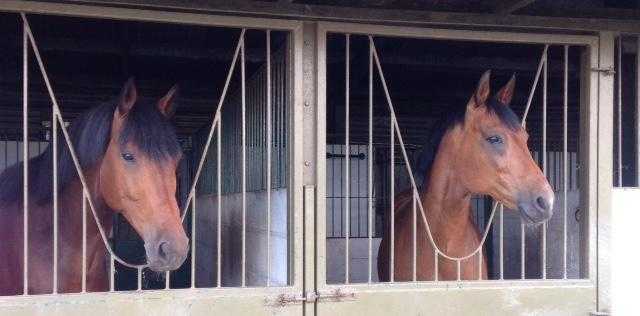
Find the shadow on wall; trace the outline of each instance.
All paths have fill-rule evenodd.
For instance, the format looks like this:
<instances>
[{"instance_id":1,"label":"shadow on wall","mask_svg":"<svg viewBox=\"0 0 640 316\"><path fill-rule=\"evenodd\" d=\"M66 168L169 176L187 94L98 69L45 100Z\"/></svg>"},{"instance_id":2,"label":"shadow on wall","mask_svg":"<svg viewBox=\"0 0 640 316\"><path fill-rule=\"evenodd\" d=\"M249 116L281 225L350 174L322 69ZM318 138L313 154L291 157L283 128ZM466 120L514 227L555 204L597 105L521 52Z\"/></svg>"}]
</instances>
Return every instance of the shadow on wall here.
<instances>
[{"instance_id":1,"label":"shadow on wall","mask_svg":"<svg viewBox=\"0 0 640 316\"><path fill-rule=\"evenodd\" d=\"M246 192L246 286L267 286L267 236L270 235L270 253L271 261L270 286L285 286L288 282L288 241L287 218L287 189L272 190L271 197L271 229L267 230L267 191ZM197 219L196 242L196 287L213 287L217 285L217 234L218 200L216 195L208 194L197 196L196 207ZM222 221L221 225L222 247L221 284L228 287L241 285L242 270L242 193L235 193L222 196Z\"/></svg>"}]
</instances>

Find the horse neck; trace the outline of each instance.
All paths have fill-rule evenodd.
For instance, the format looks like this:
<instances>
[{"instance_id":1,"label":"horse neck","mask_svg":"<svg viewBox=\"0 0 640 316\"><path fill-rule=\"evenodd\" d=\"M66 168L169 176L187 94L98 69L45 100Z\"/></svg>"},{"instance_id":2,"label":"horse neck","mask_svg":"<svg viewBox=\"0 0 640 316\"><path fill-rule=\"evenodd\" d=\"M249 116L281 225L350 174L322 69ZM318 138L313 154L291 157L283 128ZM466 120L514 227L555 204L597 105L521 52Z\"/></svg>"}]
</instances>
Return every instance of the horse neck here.
<instances>
[{"instance_id":1,"label":"horse neck","mask_svg":"<svg viewBox=\"0 0 640 316\"><path fill-rule=\"evenodd\" d=\"M81 218L83 189L82 182L77 178L70 182L62 193L63 194L59 208L63 213L64 218L75 221L76 226L82 225ZM112 212L105 203L100 191L99 184L99 173L96 167L84 171L85 177L89 192L96 214L99 218L104 229L108 233L112 225ZM86 209L88 222L94 222L90 219L93 215L88 202L86 202Z\"/></svg>"},{"instance_id":2,"label":"horse neck","mask_svg":"<svg viewBox=\"0 0 640 316\"><path fill-rule=\"evenodd\" d=\"M427 218L432 229L435 238L438 242L440 247L446 247L452 245L464 245L460 241L465 239L469 236L469 232L475 232L475 227L470 217L471 193L461 185L458 176L452 168L450 162L453 161L455 153L452 146L447 146L447 135L445 135L442 142L431 169L426 188L421 195L422 204L425 206Z\"/></svg>"}]
</instances>

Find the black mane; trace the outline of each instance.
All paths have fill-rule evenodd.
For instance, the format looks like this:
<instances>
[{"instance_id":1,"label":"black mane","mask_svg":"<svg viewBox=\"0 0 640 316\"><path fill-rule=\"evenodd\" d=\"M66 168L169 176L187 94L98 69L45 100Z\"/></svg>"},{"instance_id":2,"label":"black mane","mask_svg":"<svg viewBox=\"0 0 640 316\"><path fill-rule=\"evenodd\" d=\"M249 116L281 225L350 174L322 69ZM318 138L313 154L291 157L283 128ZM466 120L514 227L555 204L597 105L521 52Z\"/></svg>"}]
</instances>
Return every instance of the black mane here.
<instances>
[{"instance_id":1,"label":"black mane","mask_svg":"<svg viewBox=\"0 0 640 316\"><path fill-rule=\"evenodd\" d=\"M126 117L119 141L121 145L128 143L134 144L144 153L154 160L161 160L165 158L178 156L181 151L174 128L168 119L160 113L156 106L144 104L138 104L132 108ZM112 120L116 108L116 104L105 104L91 109L73 121L68 129L71 140L81 166L84 171L95 165L104 156L110 140ZM29 160L29 195L31 203L42 204L50 202L53 196L53 151L51 143L43 153ZM8 168L0 174L0 205L21 201L23 188L23 163L20 162ZM58 130L58 170L57 177L59 193L69 183L78 176L69 150L61 132Z\"/></svg>"},{"instance_id":2,"label":"black mane","mask_svg":"<svg viewBox=\"0 0 640 316\"><path fill-rule=\"evenodd\" d=\"M426 186L426 182L439 147L441 141L445 134L452 128L459 124L464 123L466 109L466 105L456 108L449 112L447 117L443 120L439 120L431 129L427 143L425 143L419 156L414 171L414 177L418 186ZM490 98L485 104L489 113L495 114L507 127L513 130L519 129L521 123L516 114L512 111L510 107L500 102L495 98Z\"/></svg>"}]
</instances>

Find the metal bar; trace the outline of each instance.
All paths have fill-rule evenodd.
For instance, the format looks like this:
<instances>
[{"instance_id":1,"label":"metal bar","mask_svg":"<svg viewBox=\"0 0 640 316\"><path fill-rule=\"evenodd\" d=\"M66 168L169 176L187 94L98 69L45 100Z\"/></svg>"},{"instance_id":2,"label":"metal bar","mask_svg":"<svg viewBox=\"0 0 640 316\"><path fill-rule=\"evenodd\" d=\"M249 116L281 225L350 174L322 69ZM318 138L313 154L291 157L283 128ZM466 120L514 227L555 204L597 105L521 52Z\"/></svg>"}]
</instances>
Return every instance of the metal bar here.
<instances>
[{"instance_id":1,"label":"metal bar","mask_svg":"<svg viewBox=\"0 0 640 316\"><path fill-rule=\"evenodd\" d=\"M640 187L640 36L635 37L637 41L636 54L636 115L636 170L636 186Z\"/></svg>"},{"instance_id":2,"label":"metal bar","mask_svg":"<svg viewBox=\"0 0 640 316\"><path fill-rule=\"evenodd\" d=\"M266 170L267 206L267 287L270 286L271 278L271 244L270 242L271 232L271 170L272 138L271 105L272 107L271 96L271 36L271 30L266 30L266 70L267 72L266 77L267 82L266 91L266 123L267 127L266 136L267 162Z\"/></svg>"},{"instance_id":3,"label":"metal bar","mask_svg":"<svg viewBox=\"0 0 640 316\"><path fill-rule=\"evenodd\" d=\"M504 207L501 203L499 207L500 209L499 213L500 211L499 233L500 237L499 244L499 256L500 260L499 264L500 280L504 280L504 232L503 228L504 222Z\"/></svg>"},{"instance_id":4,"label":"metal bar","mask_svg":"<svg viewBox=\"0 0 640 316\"><path fill-rule=\"evenodd\" d=\"M110 278L110 292L113 292L115 289L115 262L113 256L110 256L110 268L109 272Z\"/></svg>"},{"instance_id":5,"label":"metal bar","mask_svg":"<svg viewBox=\"0 0 640 316\"><path fill-rule=\"evenodd\" d=\"M413 245L412 254L412 278L415 283L417 280L417 207L416 205L418 197L414 194L412 194L413 198L412 199L412 214L413 218L412 223L412 241Z\"/></svg>"},{"instance_id":6,"label":"metal bar","mask_svg":"<svg viewBox=\"0 0 640 316\"><path fill-rule=\"evenodd\" d=\"M542 129L542 167L545 177L548 177L547 164L547 95L548 73L548 60L549 59L545 58L544 66L543 79L543 87L542 122L543 120ZM546 264L547 234L547 222L544 222L542 226L542 278L546 280Z\"/></svg>"},{"instance_id":7,"label":"metal bar","mask_svg":"<svg viewBox=\"0 0 640 316\"><path fill-rule=\"evenodd\" d=\"M28 219L29 207L28 176L29 154L28 147L29 143L28 126L28 51L29 51L27 30L26 23L23 21L23 105L23 294L28 295L29 282L28 281L28 271L29 267L28 262L28 247L29 243L28 232L29 223Z\"/></svg>"},{"instance_id":8,"label":"metal bar","mask_svg":"<svg viewBox=\"0 0 640 316\"><path fill-rule=\"evenodd\" d=\"M55 123L53 125L60 123L60 128L69 151L77 173L83 188L87 190L88 186L78 159L72 144L71 139L67 130L56 98L48 76L36 42L33 34L30 28L26 15L22 12L20 15L22 19L34 53L48 93L52 103L53 113L52 119ZM91 210L103 243L112 258L116 260L124 266L135 268L139 266L127 263L116 255L109 243L105 232L102 226L100 218L97 215L90 195L88 195L89 206ZM58 194L54 189L54 197ZM54 133L54 137L57 137L57 133ZM58 150L54 145L54 151ZM54 202L54 207L58 204ZM53 176L56 177L55 171Z\"/></svg>"},{"instance_id":9,"label":"metal bar","mask_svg":"<svg viewBox=\"0 0 640 316\"><path fill-rule=\"evenodd\" d=\"M142 290L142 267L138 267L137 272L137 290L140 291Z\"/></svg>"},{"instance_id":10,"label":"metal bar","mask_svg":"<svg viewBox=\"0 0 640 316\"><path fill-rule=\"evenodd\" d=\"M223 121L219 120L217 127L217 212L217 271L217 287L221 287L221 281L222 273L221 275L222 255L222 234L221 230L222 226L221 222L222 220L222 174L221 170L222 162L222 125Z\"/></svg>"},{"instance_id":11,"label":"metal bar","mask_svg":"<svg viewBox=\"0 0 640 316\"><path fill-rule=\"evenodd\" d=\"M349 252L350 218L350 165L349 128L349 99L350 87L349 83L350 79L350 35L346 33L345 40L345 160L344 158L345 166L345 225L346 229L345 234L345 284L349 284Z\"/></svg>"},{"instance_id":12,"label":"metal bar","mask_svg":"<svg viewBox=\"0 0 640 316\"><path fill-rule=\"evenodd\" d=\"M372 251L373 219L373 53L372 44L369 42L369 76L368 80L369 90L369 104L368 131L369 129L368 142L368 180L367 178L368 186L368 239L368 283L372 283L372 265L373 249Z\"/></svg>"},{"instance_id":13,"label":"metal bar","mask_svg":"<svg viewBox=\"0 0 640 316\"><path fill-rule=\"evenodd\" d=\"M390 232L391 237L390 248L390 282L394 282L395 271L395 211L394 207L395 201L395 189L394 187L395 183L394 179L395 175L394 168L395 148L394 121L394 113L391 111L390 116L391 123L390 121L390 214L391 218L390 223Z\"/></svg>"},{"instance_id":14,"label":"metal bar","mask_svg":"<svg viewBox=\"0 0 640 316\"><path fill-rule=\"evenodd\" d=\"M563 99L563 279L567 279L567 189L568 167L567 163L568 145L568 128L567 124L568 118L568 63L569 45L564 45L564 85L563 89L564 94Z\"/></svg>"},{"instance_id":15,"label":"metal bar","mask_svg":"<svg viewBox=\"0 0 640 316\"><path fill-rule=\"evenodd\" d=\"M246 205L246 138L246 96L245 85L246 81L245 74L245 43L243 37L242 41L240 58L241 68L241 133L242 176L241 180L242 192L242 243L241 282L242 287L246 287Z\"/></svg>"},{"instance_id":16,"label":"metal bar","mask_svg":"<svg viewBox=\"0 0 640 316\"><path fill-rule=\"evenodd\" d=\"M439 279L439 257L438 259L439 254L436 248L434 246L434 281L438 281Z\"/></svg>"},{"instance_id":17,"label":"metal bar","mask_svg":"<svg viewBox=\"0 0 640 316\"><path fill-rule=\"evenodd\" d=\"M53 106L52 113L52 139L53 161L53 281L52 279L53 287L53 294L57 294L58 290L58 219L58 156L58 151L57 128L58 122L55 118L56 114L56 108Z\"/></svg>"},{"instance_id":18,"label":"metal bar","mask_svg":"<svg viewBox=\"0 0 640 316\"><path fill-rule=\"evenodd\" d=\"M525 268L526 270L525 261L525 257L526 259L525 252L525 241L526 237L525 232L525 227L524 223L521 223L521 243L520 247L521 251L521 279L525 280Z\"/></svg>"},{"instance_id":19,"label":"metal bar","mask_svg":"<svg viewBox=\"0 0 640 316\"><path fill-rule=\"evenodd\" d=\"M478 280L482 280L482 267L483 263L482 256L482 251L478 252Z\"/></svg>"},{"instance_id":20,"label":"metal bar","mask_svg":"<svg viewBox=\"0 0 640 316\"><path fill-rule=\"evenodd\" d=\"M195 284L196 252L196 242L197 244L196 237L196 193L195 189L191 193L193 196L192 204L191 225L191 288L195 288ZM203 155L207 155L204 152Z\"/></svg>"},{"instance_id":21,"label":"metal bar","mask_svg":"<svg viewBox=\"0 0 640 316\"><path fill-rule=\"evenodd\" d=\"M457 280L460 281L461 279L461 261L459 258L457 261L456 259L457 273Z\"/></svg>"},{"instance_id":22,"label":"metal bar","mask_svg":"<svg viewBox=\"0 0 640 316\"><path fill-rule=\"evenodd\" d=\"M81 290L84 294L86 291L86 287L87 265L87 257L86 259L87 251L87 202L86 204L87 199L87 195L85 190L83 190L82 201L82 277L81 275L82 281Z\"/></svg>"},{"instance_id":23,"label":"metal bar","mask_svg":"<svg viewBox=\"0 0 640 316\"><path fill-rule=\"evenodd\" d=\"M537 70L532 87L529 94L526 105L522 120L522 125L525 126L527 117L531 104L539 79L544 63L546 63L547 55L547 53L549 45L548 44L544 46L544 47Z\"/></svg>"},{"instance_id":24,"label":"metal bar","mask_svg":"<svg viewBox=\"0 0 640 316\"><path fill-rule=\"evenodd\" d=\"M622 59L622 34L618 38L618 42L617 59L618 63L617 76L617 104L618 108L617 123L618 137L617 141L618 149L617 161L618 165L617 167L618 171L617 184L618 187L622 187L622 122Z\"/></svg>"},{"instance_id":25,"label":"metal bar","mask_svg":"<svg viewBox=\"0 0 640 316\"><path fill-rule=\"evenodd\" d=\"M235 68L236 62L238 58L240 50L244 45L244 38L246 29L242 29L234 54L221 95L218 101L218 103L207 139L202 152L204 153L208 152L216 124L221 120L220 117L222 106L225 100L231 78ZM203 154L198 165L191 188L189 192L193 191L197 183L204 164L206 155ZM182 219L183 221L192 197L190 194L185 204L185 208L182 215Z\"/></svg>"}]
</instances>

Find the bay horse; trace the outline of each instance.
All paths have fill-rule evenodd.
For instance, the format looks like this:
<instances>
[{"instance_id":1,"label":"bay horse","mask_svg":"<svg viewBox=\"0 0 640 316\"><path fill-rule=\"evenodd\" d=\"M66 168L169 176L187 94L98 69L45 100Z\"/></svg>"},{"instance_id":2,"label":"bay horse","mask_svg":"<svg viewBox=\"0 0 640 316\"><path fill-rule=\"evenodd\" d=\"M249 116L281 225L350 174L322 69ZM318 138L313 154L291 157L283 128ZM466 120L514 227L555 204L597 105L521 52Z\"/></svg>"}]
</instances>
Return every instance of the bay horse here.
<instances>
[{"instance_id":1,"label":"bay horse","mask_svg":"<svg viewBox=\"0 0 640 316\"><path fill-rule=\"evenodd\" d=\"M512 99L515 85L515 75L494 97L490 98L490 71L486 71L482 76L475 91L465 106L455 109L442 128L435 132L429 146L421 156L420 163L424 182L418 193L436 245L447 255L453 257L462 257L471 253L479 246L481 239L480 233L471 215L471 199L474 194L488 195L509 209L518 210L524 223L535 224L547 221L553 214L554 193L545 176L533 159L527 145L528 135L509 106ZM413 281L413 190L400 193L395 199L394 281ZM436 280L434 250L421 219L420 209L416 207L417 216L416 237L416 280ZM480 253L460 262L460 280L487 279L486 256L482 256L482 267L478 266ZM381 281L390 281L390 230L387 226L378 253L378 273ZM457 263L438 255L438 280L458 280Z\"/></svg>"},{"instance_id":2,"label":"bay horse","mask_svg":"<svg viewBox=\"0 0 640 316\"><path fill-rule=\"evenodd\" d=\"M155 271L167 271L176 269L185 261L189 242L182 225L176 195L176 171L182 152L170 119L174 112L175 86L155 104L139 104L137 88L132 78L125 83L117 101L92 108L71 123L69 133L98 215L107 233L111 230L113 213L121 213L143 239L148 266ZM53 190L52 145L41 154L29 160L28 197L28 294L51 293L53 288ZM59 132L57 181L58 185L58 293L77 292L81 291L82 255L82 206L83 190L66 143ZM23 293L23 164L19 163L4 171L0 176L0 295L13 295ZM87 208L86 283L87 291L105 291L109 285L107 252L90 211Z\"/></svg>"}]
</instances>

